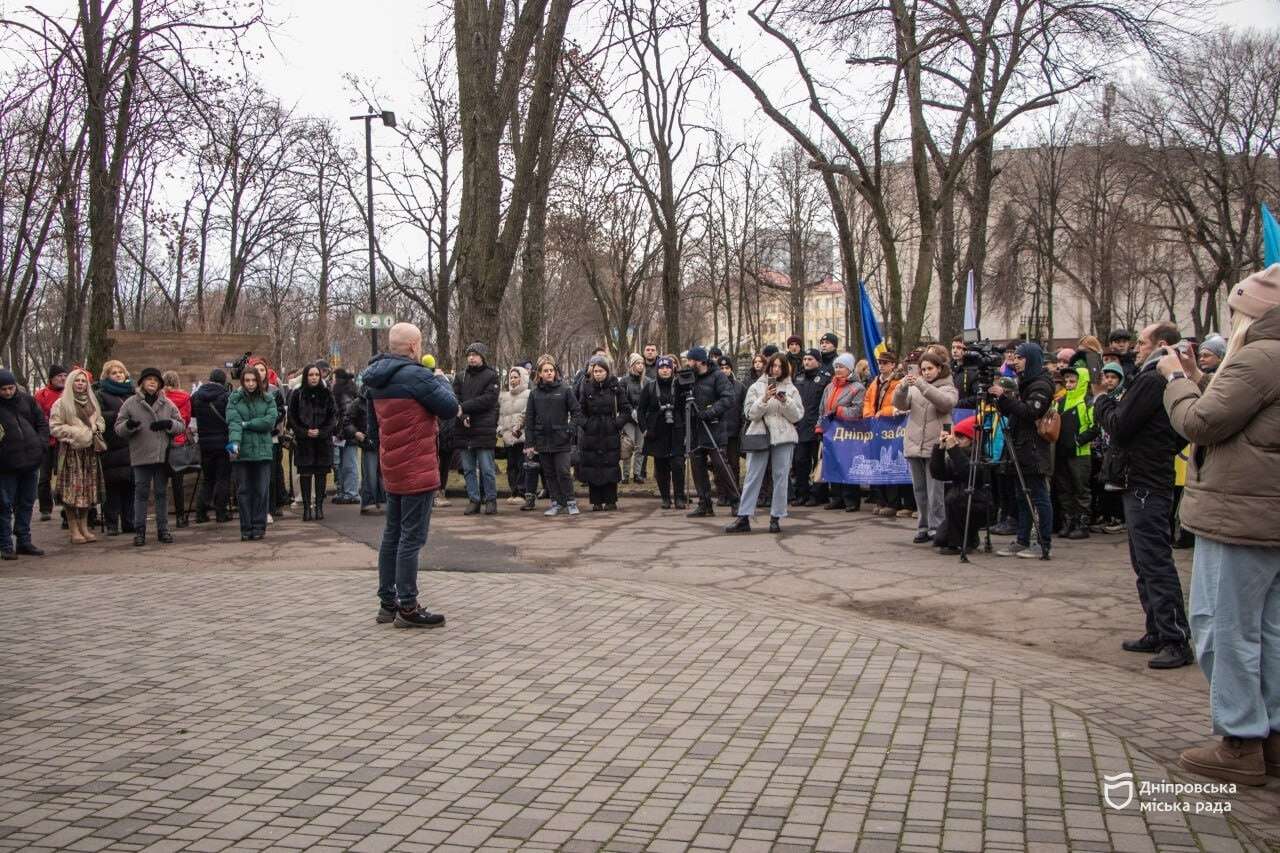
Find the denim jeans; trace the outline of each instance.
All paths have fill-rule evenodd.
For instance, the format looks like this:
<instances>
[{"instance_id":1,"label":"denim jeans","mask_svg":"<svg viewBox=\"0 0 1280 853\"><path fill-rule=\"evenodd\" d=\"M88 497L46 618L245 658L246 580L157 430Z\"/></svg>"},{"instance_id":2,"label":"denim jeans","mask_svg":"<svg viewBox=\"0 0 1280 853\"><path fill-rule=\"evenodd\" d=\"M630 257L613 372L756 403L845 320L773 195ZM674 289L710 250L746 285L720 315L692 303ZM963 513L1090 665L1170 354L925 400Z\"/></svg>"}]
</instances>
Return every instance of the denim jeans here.
<instances>
[{"instance_id":1,"label":"denim jeans","mask_svg":"<svg viewBox=\"0 0 1280 853\"><path fill-rule=\"evenodd\" d=\"M928 470L929 459L920 457L907 457L912 479L912 486L918 513L918 529L932 533L945 522L945 484L934 479Z\"/></svg>"},{"instance_id":2,"label":"denim jeans","mask_svg":"<svg viewBox=\"0 0 1280 853\"><path fill-rule=\"evenodd\" d=\"M1189 643L1190 633L1180 580L1172 554L1172 533L1169 520L1172 506L1172 487L1163 490L1140 487L1124 491L1123 500L1131 564L1134 570L1139 598L1146 617L1146 633L1164 644Z\"/></svg>"},{"instance_id":3,"label":"denim jeans","mask_svg":"<svg viewBox=\"0 0 1280 853\"><path fill-rule=\"evenodd\" d=\"M771 469L773 476L773 488L770 511L771 517L782 518L788 516L788 477L791 470L793 453L797 445L793 443L772 445L769 451L755 451L747 453L747 469L737 515L750 518L754 516L758 499L767 469Z\"/></svg>"},{"instance_id":4,"label":"denim jeans","mask_svg":"<svg viewBox=\"0 0 1280 853\"><path fill-rule=\"evenodd\" d=\"M377 449L366 449L361 451L361 480L359 488L359 498L361 507L386 504L387 499L380 472L379 458Z\"/></svg>"},{"instance_id":5,"label":"denim jeans","mask_svg":"<svg viewBox=\"0 0 1280 853\"><path fill-rule=\"evenodd\" d=\"M1024 474L1027 488L1039 518L1039 528L1040 544L1045 550L1051 547L1052 517L1052 508L1047 477L1039 474ZM1025 547L1030 547L1031 541L1032 515L1027 503L1027 496L1022 493L1019 485L1017 499L1018 527L1016 542Z\"/></svg>"},{"instance_id":6,"label":"denim jeans","mask_svg":"<svg viewBox=\"0 0 1280 853\"><path fill-rule=\"evenodd\" d=\"M478 448L476 449L462 449L460 453L464 479L469 500L479 502L495 500L497 496L496 477L495 452L494 448Z\"/></svg>"},{"instance_id":7,"label":"denim jeans","mask_svg":"<svg viewBox=\"0 0 1280 853\"><path fill-rule=\"evenodd\" d=\"M165 463L149 464L132 466L134 487L133 519L136 532L145 533L146 529L147 505L153 489L157 532L163 533L168 531L167 494L168 471Z\"/></svg>"},{"instance_id":8,"label":"denim jeans","mask_svg":"<svg viewBox=\"0 0 1280 853\"><path fill-rule=\"evenodd\" d=\"M378 596L383 607L391 609L397 605L406 610L417 608L417 582L419 551L427 541L434 491L407 495L388 494L384 530L378 557L379 579Z\"/></svg>"},{"instance_id":9,"label":"denim jeans","mask_svg":"<svg viewBox=\"0 0 1280 853\"><path fill-rule=\"evenodd\" d=\"M358 498L360 489L359 482L360 469L359 454L359 449L353 442L349 442L343 446L335 448L339 457L335 470L335 478L336 498L353 499Z\"/></svg>"},{"instance_id":10,"label":"denim jeans","mask_svg":"<svg viewBox=\"0 0 1280 853\"><path fill-rule=\"evenodd\" d=\"M270 501L273 469L273 461L238 461L234 463L238 486L237 497L241 535L265 534Z\"/></svg>"},{"instance_id":11,"label":"denim jeans","mask_svg":"<svg viewBox=\"0 0 1280 853\"><path fill-rule=\"evenodd\" d=\"M1198 661L1210 685L1210 708L1214 734L1247 738L1263 738L1280 729L1280 679L1274 676L1280 668L1280 548L1232 545L1197 537L1191 583L1191 625Z\"/></svg>"},{"instance_id":12,"label":"denim jeans","mask_svg":"<svg viewBox=\"0 0 1280 853\"><path fill-rule=\"evenodd\" d=\"M0 551L11 552L14 548L13 536L19 545L31 545L31 516L36 501L41 468L34 467L27 470L0 474Z\"/></svg>"}]
</instances>

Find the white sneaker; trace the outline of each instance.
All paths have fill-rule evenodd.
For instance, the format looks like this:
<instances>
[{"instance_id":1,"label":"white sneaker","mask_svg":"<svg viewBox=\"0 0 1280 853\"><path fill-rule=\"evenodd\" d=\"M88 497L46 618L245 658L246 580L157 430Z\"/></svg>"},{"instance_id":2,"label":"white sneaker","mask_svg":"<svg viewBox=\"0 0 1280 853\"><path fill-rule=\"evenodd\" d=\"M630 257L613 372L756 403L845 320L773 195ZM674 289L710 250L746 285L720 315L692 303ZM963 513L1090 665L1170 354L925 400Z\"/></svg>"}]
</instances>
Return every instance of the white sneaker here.
<instances>
[{"instance_id":1,"label":"white sneaker","mask_svg":"<svg viewBox=\"0 0 1280 853\"><path fill-rule=\"evenodd\" d=\"M506 503L509 505L520 505L524 503L523 498L519 497L513 495L507 499Z\"/></svg>"},{"instance_id":2,"label":"white sneaker","mask_svg":"<svg viewBox=\"0 0 1280 853\"><path fill-rule=\"evenodd\" d=\"M544 516L551 517L558 515L561 508L558 503L553 502L548 509L544 512Z\"/></svg>"},{"instance_id":3,"label":"white sneaker","mask_svg":"<svg viewBox=\"0 0 1280 853\"><path fill-rule=\"evenodd\" d=\"M568 514L571 516L577 516L580 512L576 500L570 500L567 505Z\"/></svg>"},{"instance_id":4,"label":"white sneaker","mask_svg":"<svg viewBox=\"0 0 1280 853\"><path fill-rule=\"evenodd\" d=\"M267 522L269 525L275 523L275 520L272 514L268 513L267 518Z\"/></svg>"},{"instance_id":5,"label":"white sneaker","mask_svg":"<svg viewBox=\"0 0 1280 853\"><path fill-rule=\"evenodd\" d=\"M1020 558L1031 559L1042 559L1042 553L1041 548L1037 546L1038 547L1028 547L1019 552L1016 556ZM1043 558L1048 559L1047 553Z\"/></svg>"},{"instance_id":6,"label":"white sneaker","mask_svg":"<svg viewBox=\"0 0 1280 853\"><path fill-rule=\"evenodd\" d=\"M442 508L452 506L451 502L446 498L441 497L436 499L434 503L434 507Z\"/></svg>"}]
</instances>

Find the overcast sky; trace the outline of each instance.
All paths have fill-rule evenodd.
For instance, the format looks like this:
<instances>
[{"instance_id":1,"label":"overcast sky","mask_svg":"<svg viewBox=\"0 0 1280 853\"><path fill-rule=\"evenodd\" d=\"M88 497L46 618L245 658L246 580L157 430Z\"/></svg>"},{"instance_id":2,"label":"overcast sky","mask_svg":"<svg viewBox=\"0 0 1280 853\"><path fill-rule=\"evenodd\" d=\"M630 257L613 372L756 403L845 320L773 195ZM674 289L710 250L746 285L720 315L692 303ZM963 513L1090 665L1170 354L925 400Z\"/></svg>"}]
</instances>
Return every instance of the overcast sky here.
<instances>
[{"instance_id":1,"label":"overcast sky","mask_svg":"<svg viewBox=\"0 0 1280 853\"><path fill-rule=\"evenodd\" d=\"M413 92L412 71L415 44L419 41L425 24L439 25L443 4L413 0L367 0L357 5L347 0L275 0L273 17L278 21L274 50L270 48L259 74L266 87L305 112L343 119L359 111L343 78L347 73L376 82L378 91L385 93L386 103L374 107L406 110ZM1280 27L1280 0L1239 0L1219 6L1218 20L1231 26L1270 28ZM721 96L724 112L756 128L767 121L763 116L755 117L755 103L736 81L725 81ZM359 124L349 121L352 142L358 141ZM730 132L740 130L729 124Z\"/></svg>"}]
</instances>

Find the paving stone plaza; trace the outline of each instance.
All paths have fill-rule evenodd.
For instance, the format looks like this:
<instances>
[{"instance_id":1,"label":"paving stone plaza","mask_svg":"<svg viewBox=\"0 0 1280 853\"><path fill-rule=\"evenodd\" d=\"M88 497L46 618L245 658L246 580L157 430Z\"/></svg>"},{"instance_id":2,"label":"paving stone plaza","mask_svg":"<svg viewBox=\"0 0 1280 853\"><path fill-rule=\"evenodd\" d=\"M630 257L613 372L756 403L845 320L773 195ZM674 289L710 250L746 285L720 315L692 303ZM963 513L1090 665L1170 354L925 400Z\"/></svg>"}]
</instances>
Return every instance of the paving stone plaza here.
<instances>
[{"instance_id":1,"label":"paving stone plaza","mask_svg":"<svg viewBox=\"0 0 1280 853\"><path fill-rule=\"evenodd\" d=\"M616 515L549 520L504 509L498 517L462 518L457 508L437 512L420 582L426 604L447 614L447 627L409 632L375 624L374 551L380 520L335 507L323 526L282 520L262 543L239 543L231 527L189 529L169 548L134 549L121 539L90 546L53 546L55 523L37 526L49 556L6 564L0 575L0 848L15 850L779 850L1253 850L1280 846L1280 784L1235 792L1172 792L1172 784L1206 782L1175 769L1177 751L1208 738L1207 687L1196 669L1155 675L1117 645L1141 623L1120 536L1063 544L1050 564L977 555L968 567L907 544L912 522L807 511L788 521L784 536L723 537L714 521L690 522L637 498Z\"/></svg>"}]
</instances>

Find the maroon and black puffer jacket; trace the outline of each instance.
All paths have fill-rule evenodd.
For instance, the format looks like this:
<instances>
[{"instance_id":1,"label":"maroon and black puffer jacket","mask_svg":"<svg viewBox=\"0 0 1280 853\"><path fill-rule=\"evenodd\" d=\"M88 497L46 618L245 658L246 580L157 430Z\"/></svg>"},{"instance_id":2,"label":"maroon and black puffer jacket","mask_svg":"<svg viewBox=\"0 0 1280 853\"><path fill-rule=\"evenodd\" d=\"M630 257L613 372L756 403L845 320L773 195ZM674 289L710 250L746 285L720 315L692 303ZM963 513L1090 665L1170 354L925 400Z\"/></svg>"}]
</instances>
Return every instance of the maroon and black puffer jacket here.
<instances>
[{"instance_id":1,"label":"maroon and black puffer jacket","mask_svg":"<svg viewBox=\"0 0 1280 853\"><path fill-rule=\"evenodd\" d=\"M459 405L448 383L408 357L382 352L373 358L363 375L370 438L376 436L382 477L388 493L400 495L418 494L439 489L440 484L436 445L437 419L455 416Z\"/></svg>"}]
</instances>

